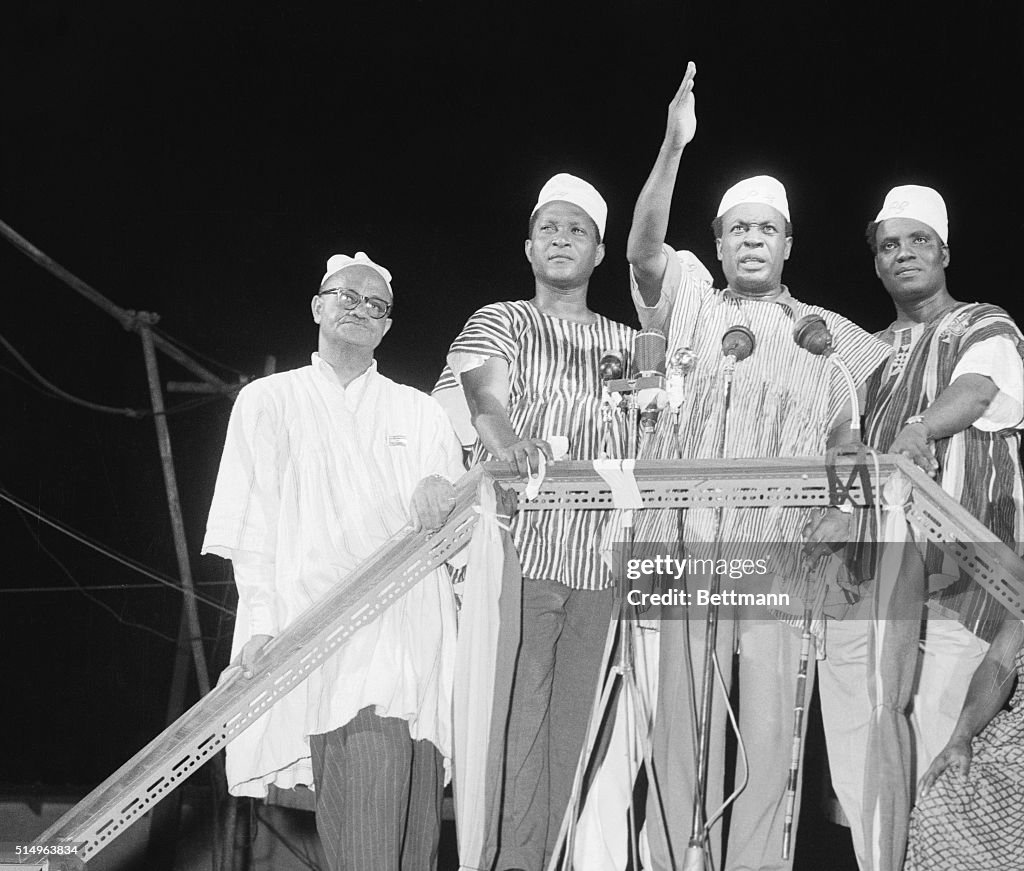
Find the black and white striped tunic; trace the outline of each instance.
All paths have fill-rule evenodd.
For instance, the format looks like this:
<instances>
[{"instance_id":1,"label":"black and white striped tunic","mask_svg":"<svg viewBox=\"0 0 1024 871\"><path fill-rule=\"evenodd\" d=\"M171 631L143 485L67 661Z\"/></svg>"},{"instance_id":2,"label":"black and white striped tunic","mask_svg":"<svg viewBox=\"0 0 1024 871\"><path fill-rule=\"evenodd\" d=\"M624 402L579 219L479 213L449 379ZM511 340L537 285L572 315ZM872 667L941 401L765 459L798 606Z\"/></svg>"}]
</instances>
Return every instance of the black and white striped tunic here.
<instances>
[{"instance_id":1,"label":"black and white striped tunic","mask_svg":"<svg viewBox=\"0 0 1024 871\"><path fill-rule=\"evenodd\" d=\"M744 325L755 337L754 353L736 365L725 425L725 458L767 458L824 455L830 430L848 400L846 384L828 360L800 348L793 339L794 322L807 314L821 315L832 334L836 353L847 363L858 386L889 357L889 347L835 312L795 300L786 289L772 300L749 299L713 287L711 274L692 253L665 246L668 263L658 305L647 308L634 284L634 298L643 327L661 329L667 334L669 356L677 347L689 347L696 353L696 366L688 376L677 433L672 415L662 414L655 433L641 452L645 458L713 458L720 455L723 384L722 337L731 326ZM724 510L720 530L713 510L689 510L682 517L674 510L643 511L637 522L637 541L667 543L681 538L690 552L711 546L715 540L771 545L770 567L792 599L804 599L807 572L800 557L800 534L808 509L774 506Z\"/></svg>"},{"instance_id":2,"label":"black and white striped tunic","mask_svg":"<svg viewBox=\"0 0 1024 871\"><path fill-rule=\"evenodd\" d=\"M462 388L452 369L466 370L465 359L499 357L509 365L510 394L508 411L513 428L520 437L548 439L559 434L569 439L568 459L591 460L600 456L602 433L600 359L606 351L618 352L627 363L635 330L599 315L591 325L567 321L542 313L528 300L489 304L472 315L450 348L449 361L434 390L435 395ZM551 579L576 589L603 589L611 584L611 575L600 559L599 548L608 512L593 510L523 512L514 520L512 533L525 577ZM473 463L493 458L478 440L473 451Z\"/></svg>"}]
</instances>

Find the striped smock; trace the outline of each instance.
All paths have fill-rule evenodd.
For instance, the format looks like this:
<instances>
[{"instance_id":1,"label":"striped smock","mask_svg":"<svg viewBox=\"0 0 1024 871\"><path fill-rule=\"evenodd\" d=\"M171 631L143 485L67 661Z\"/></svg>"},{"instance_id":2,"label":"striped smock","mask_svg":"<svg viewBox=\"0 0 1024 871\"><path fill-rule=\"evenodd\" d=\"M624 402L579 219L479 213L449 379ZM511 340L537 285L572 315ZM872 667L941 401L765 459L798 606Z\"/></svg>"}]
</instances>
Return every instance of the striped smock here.
<instances>
[{"instance_id":1,"label":"striped smock","mask_svg":"<svg viewBox=\"0 0 1024 871\"><path fill-rule=\"evenodd\" d=\"M998 306L980 303L958 304L932 322L903 329L893 327L881 334L892 341L892 362L869 380L865 424L865 442L880 451L886 452L909 417L922 413L961 374L980 374L989 377L1000 391L983 416L961 432L934 442L939 469L935 481L1006 544L1021 554L1024 522L1020 445L1024 392L1024 337L1010 316ZM946 616L957 616L967 629L990 641L1003 614L1001 606L978 586L937 545L930 545L925 562L934 587L948 584L933 595L928 605Z\"/></svg>"},{"instance_id":2,"label":"striped smock","mask_svg":"<svg viewBox=\"0 0 1024 871\"><path fill-rule=\"evenodd\" d=\"M607 350L619 353L627 363L635 330L597 314L594 323L586 324L559 319L542 312L526 300L489 304L473 314L451 346L447 365L435 389L435 396L448 408L452 403L446 393L463 389L457 375L482 364L487 358L498 357L508 363L510 392L508 411L512 427L521 438L549 439L560 434L569 440L568 459L591 460L600 455L602 433L600 359ZM608 512L593 510L521 512L513 521L512 533L524 577L553 580L575 589L603 589L611 585L611 575L600 558L599 547ZM472 463L494 459L478 440L473 448ZM621 415L616 415L617 434L621 444Z\"/></svg>"},{"instance_id":3,"label":"striped smock","mask_svg":"<svg viewBox=\"0 0 1024 871\"><path fill-rule=\"evenodd\" d=\"M833 335L835 352L847 363L858 386L889 356L888 346L836 313L795 300L786 289L771 301L749 299L713 287L711 274L692 253L665 246L668 262L657 306L645 306L633 278L633 295L642 327L662 329L668 337L669 357L677 347L692 347L697 359L694 369L687 376L684 402L676 425L673 415L662 413L655 433L640 452L645 458L770 458L824 455L831 428L849 401L845 380L827 360L802 349L793 340L794 321L810 313L822 316ZM715 540L771 545L771 550L737 554L768 558L778 591L787 593L800 614L808 580L797 543L809 509L778 506L723 510L719 530L714 509L644 511L636 523L638 542L680 542L690 553L712 546ZM736 364L724 434L724 455L721 451L723 390L722 337L734 325L746 326L756 338L752 355Z\"/></svg>"}]
</instances>

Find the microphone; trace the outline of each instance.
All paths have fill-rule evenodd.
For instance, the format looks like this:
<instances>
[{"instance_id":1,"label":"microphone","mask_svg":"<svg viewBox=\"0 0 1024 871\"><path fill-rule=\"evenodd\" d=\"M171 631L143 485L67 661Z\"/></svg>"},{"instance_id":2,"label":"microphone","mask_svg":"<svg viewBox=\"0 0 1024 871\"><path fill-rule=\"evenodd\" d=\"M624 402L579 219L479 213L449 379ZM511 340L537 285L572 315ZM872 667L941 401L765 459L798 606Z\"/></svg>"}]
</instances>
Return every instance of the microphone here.
<instances>
[{"instance_id":1,"label":"microphone","mask_svg":"<svg viewBox=\"0 0 1024 871\"><path fill-rule=\"evenodd\" d=\"M851 419L850 426L854 439L859 438L860 426L860 411L856 385L849 367L835 350L833 337L827 324L821 316L816 314L808 314L796 321L793 331L793 339L798 346L816 356L825 357L841 374L846 384L851 403Z\"/></svg>"},{"instance_id":2,"label":"microphone","mask_svg":"<svg viewBox=\"0 0 1024 871\"><path fill-rule=\"evenodd\" d=\"M691 347L680 347L675 349L667 361L666 370L666 383L667 401L673 412L678 413L684 398L685 377L696 367L697 357Z\"/></svg>"},{"instance_id":3,"label":"microphone","mask_svg":"<svg viewBox=\"0 0 1024 871\"><path fill-rule=\"evenodd\" d=\"M733 364L746 359L752 354L756 344L754 336L750 329L741 325L736 325L729 328L722 337L722 352L724 357L731 358Z\"/></svg>"},{"instance_id":4,"label":"microphone","mask_svg":"<svg viewBox=\"0 0 1024 871\"><path fill-rule=\"evenodd\" d=\"M613 432L612 424L619 397L615 390L623 384L623 358L619 351L608 349L603 352L599 361L599 376L601 380L601 400L600 405L602 421L602 443L600 457L605 458L618 456L620 452L618 443Z\"/></svg>"},{"instance_id":5,"label":"microphone","mask_svg":"<svg viewBox=\"0 0 1024 871\"><path fill-rule=\"evenodd\" d=\"M652 433L655 429L657 419L665 405L665 390L656 388L649 388L638 395L641 410L639 421L639 428L641 433L646 434Z\"/></svg>"},{"instance_id":6,"label":"microphone","mask_svg":"<svg viewBox=\"0 0 1024 871\"><path fill-rule=\"evenodd\" d=\"M602 355L599 362L599 371L601 380L605 382L622 378L623 372L623 363L622 356L619 352L612 350L605 350Z\"/></svg>"},{"instance_id":7,"label":"microphone","mask_svg":"<svg viewBox=\"0 0 1024 871\"><path fill-rule=\"evenodd\" d=\"M662 331L655 329L646 329L637 333L634 339L633 362L637 378L634 390L635 406L640 410L639 427L641 434L648 434L654 431L657 419L665 403L665 384L667 339Z\"/></svg>"},{"instance_id":8,"label":"microphone","mask_svg":"<svg viewBox=\"0 0 1024 871\"><path fill-rule=\"evenodd\" d=\"M647 329L637 333L634 339L633 354L633 359L635 370L640 378L664 376L666 369L667 338L662 331L655 329Z\"/></svg>"},{"instance_id":9,"label":"microphone","mask_svg":"<svg viewBox=\"0 0 1024 871\"><path fill-rule=\"evenodd\" d=\"M820 315L814 314L802 316L795 324L793 330L793 338L798 346L817 356L830 356L834 350L833 337L825 321Z\"/></svg>"}]
</instances>

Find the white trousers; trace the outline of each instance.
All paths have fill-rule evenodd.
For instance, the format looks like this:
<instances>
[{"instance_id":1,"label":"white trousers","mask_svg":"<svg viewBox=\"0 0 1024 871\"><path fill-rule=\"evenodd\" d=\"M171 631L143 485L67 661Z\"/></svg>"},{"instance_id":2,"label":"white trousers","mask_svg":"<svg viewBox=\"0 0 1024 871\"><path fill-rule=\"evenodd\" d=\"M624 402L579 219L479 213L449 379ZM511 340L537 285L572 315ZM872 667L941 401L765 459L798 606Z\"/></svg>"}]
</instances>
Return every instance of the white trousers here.
<instances>
[{"instance_id":1,"label":"white trousers","mask_svg":"<svg viewBox=\"0 0 1024 871\"><path fill-rule=\"evenodd\" d=\"M818 662L819 690L833 787L848 820L859 867L869 871L868 851L865 844L862 805L865 775L867 738L871 712L868 691L868 645L870 622L864 618L828 622L825 660ZM959 717L971 678L989 646L954 620L929 617L920 651L915 689L910 716L915 745L915 785L948 741Z\"/></svg>"}]
</instances>

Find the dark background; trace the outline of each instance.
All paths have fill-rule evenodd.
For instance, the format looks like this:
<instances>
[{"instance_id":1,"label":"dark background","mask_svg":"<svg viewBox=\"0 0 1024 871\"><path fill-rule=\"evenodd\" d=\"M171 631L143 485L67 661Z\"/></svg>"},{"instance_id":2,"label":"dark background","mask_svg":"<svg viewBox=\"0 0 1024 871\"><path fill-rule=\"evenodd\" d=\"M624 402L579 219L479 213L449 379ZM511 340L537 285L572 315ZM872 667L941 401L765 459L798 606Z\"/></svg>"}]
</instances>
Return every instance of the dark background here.
<instances>
[{"instance_id":1,"label":"dark background","mask_svg":"<svg viewBox=\"0 0 1024 871\"><path fill-rule=\"evenodd\" d=\"M533 294L521 243L538 189L554 171L574 171L595 183L610 203L606 260L591 285L592 308L633 323L623 254L632 206L660 143L666 107L690 58L698 62L698 132L684 159L668 241L695 250L718 275L708 226L724 187L751 173L773 173L787 185L796 235L785 281L800 299L829 306L872 330L886 326L892 313L861 235L891 185L912 181L936 186L949 204L952 295L1000 303L1021 318L1021 13L1019 3L972 2L945 13L937 4L848 3L675 3L534 5L390 3L219 9L177 4L64 8L42 4L6 10L0 41L3 112L0 135L0 218L124 308L159 312L162 330L220 362L224 377L259 373L270 354L280 369L303 365L316 342L308 305L330 253L364 250L394 272L395 325L377 354L383 373L429 390L451 340L471 311L488 302ZM97 784L163 727L181 600L0 502L3 784ZM0 488L160 572L177 573L152 421L100 415L45 395L7 349L0 347ZM146 407L148 398L139 338L0 242L1 335L45 377L68 392L111 406ZM234 607L224 563L198 553L230 403L220 399L171 416L171 429L194 570L205 594ZM226 662L232 620L201 605L207 649L216 670ZM163 379L194 380L164 358ZM53 591L74 585L124 585L115 590Z\"/></svg>"}]
</instances>

